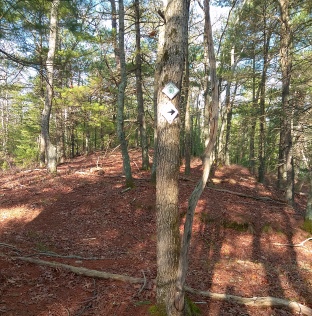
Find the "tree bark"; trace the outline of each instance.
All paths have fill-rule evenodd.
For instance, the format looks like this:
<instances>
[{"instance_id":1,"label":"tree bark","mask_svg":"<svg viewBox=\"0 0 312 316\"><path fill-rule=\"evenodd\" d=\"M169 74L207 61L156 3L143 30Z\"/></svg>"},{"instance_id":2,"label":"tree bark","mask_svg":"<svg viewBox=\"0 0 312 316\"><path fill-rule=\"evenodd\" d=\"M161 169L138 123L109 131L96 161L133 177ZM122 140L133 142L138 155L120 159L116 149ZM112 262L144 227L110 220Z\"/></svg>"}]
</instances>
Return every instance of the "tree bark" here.
<instances>
[{"instance_id":1,"label":"tree bark","mask_svg":"<svg viewBox=\"0 0 312 316\"><path fill-rule=\"evenodd\" d=\"M174 305L175 286L177 275L178 262L180 247L180 237L179 226L180 222L178 204L178 185L180 154L179 148L180 138L180 125L179 118L176 118L171 124L162 116L161 111L163 104L169 102L169 99L162 91L166 84L170 82L176 85L180 92L170 101L179 112L180 106L180 96L183 74L185 63L185 52L186 38L188 23L188 0L173 0L165 5L164 12L165 27L164 34L164 47L160 49L161 55L159 61L159 73L157 101L157 147L156 188L156 207L157 229L157 303L159 310L169 316L175 316L182 315L182 312L176 309Z\"/></svg>"},{"instance_id":2,"label":"tree bark","mask_svg":"<svg viewBox=\"0 0 312 316\"><path fill-rule=\"evenodd\" d=\"M53 95L54 82L53 78L54 74L54 61L56 49L57 36L58 10L60 0L53 0L51 6L50 26L49 43L49 48L46 63L47 76L46 93L45 99L44 108L42 112L41 123L41 136L42 146L45 152L47 167L48 172L53 173L57 173L56 152L56 147L52 143L50 139L50 119L52 107Z\"/></svg>"}]
</instances>

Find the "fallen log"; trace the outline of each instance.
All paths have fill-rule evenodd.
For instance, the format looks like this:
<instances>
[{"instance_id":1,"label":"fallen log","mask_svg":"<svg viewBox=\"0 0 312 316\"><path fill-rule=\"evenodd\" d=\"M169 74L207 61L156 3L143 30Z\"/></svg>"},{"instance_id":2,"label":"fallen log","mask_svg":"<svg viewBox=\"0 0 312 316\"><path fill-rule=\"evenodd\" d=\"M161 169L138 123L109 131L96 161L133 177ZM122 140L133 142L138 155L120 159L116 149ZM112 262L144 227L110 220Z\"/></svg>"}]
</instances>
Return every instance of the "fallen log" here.
<instances>
[{"instance_id":1,"label":"fallen log","mask_svg":"<svg viewBox=\"0 0 312 316\"><path fill-rule=\"evenodd\" d=\"M215 293L208 291L200 291L186 286L184 291L194 294L207 297L213 300L226 301L230 303L234 303L247 306L251 306L261 308L274 307L281 308L285 308L294 312L301 314L299 315L312 316L312 309L302 304L290 300L272 297L254 297L246 298L238 296L226 294ZM144 274L144 278L137 278L124 275L109 273L101 271L88 269L83 267L78 267L56 262L52 262L33 258L17 256L11 258L31 263L57 268L63 268L77 274L90 277L108 279L140 284L146 284L146 279ZM143 291L144 286L142 288Z\"/></svg>"},{"instance_id":2,"label":"fallen log","mask_svg":"<svg viewBox=\"0 0 312 316\"><path fill-rule=\"evenodd\" d=\"M254 297L246 298L238 296L226 294L213 293L208 291L200 291L189 287L185 287L185 290L190 293L202 296L208 297L213 300L226 301L232 303L236 303L242 305L262 308L269 307L277 307L289 309L293 312L300 313L300 315L312 316L312 309L308 307L297 302L279 298L271 297L270 296L266 297Z\"/></svg>"}]
</instances>

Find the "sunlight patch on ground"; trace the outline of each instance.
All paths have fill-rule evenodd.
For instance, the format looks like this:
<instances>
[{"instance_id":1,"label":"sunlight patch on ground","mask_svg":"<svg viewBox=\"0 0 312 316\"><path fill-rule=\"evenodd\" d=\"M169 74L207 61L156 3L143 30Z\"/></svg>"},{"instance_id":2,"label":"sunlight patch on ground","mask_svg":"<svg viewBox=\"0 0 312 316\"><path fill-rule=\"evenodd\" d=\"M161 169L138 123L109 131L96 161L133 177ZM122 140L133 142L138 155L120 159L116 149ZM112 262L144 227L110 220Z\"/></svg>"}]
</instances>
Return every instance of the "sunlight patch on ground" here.
<instances>
[{"instance_id":1,"label":"sunlight patch on ground","mask_svg":"<svg viewBox=\"0 0 312 316\"><path fill-rule=\"evenodd\" d=\"M0 208L0 222L4 224L13 220L26 223L30 222L36 218L41 212L41 210L39 209L30 209L29 207L23 206L18 206L20 207L6 208Z\"/></svg>"}]
</instances>

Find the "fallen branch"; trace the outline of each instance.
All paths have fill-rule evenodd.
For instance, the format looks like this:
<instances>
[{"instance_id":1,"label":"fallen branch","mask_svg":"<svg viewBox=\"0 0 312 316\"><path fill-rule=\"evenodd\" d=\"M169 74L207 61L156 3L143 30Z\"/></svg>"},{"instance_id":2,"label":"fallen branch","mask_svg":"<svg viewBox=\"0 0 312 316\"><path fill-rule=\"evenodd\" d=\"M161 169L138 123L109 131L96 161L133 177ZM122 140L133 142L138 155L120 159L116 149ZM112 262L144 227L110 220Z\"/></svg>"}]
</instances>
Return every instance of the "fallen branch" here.
<instances>
[{"instance_id":1,"label":"fallen branch","mask_svg":"<svg viewBox=\"0 0 312 316\"><path fill-rule=\"evenodd\" d=\"M87 260L101 260L106 259L108 258L98 257L84 257L76 255L62 255L52 252L48 252L40 251L26 257L42 256L51 257L53 257L67 259Z\"/></svg>"},{"instance_id":2,"label":"fallen branch","mask_svg":"<svg viewBox=\"0 0 312 316\"><path fill-rule=\"evenodd\" d=\"M55 268L63 268L72 272L79 275L82 275L90 277L106 279L111 279L125 282L134 283L144 283L144 279L142 278L136 278L124 275L109 273L96 270L89 269L82 267L77 267L57 262L52 262L33 258L25 257L12 257L13 259L17 259L19 260L37 264L42 265L43 265Z\"/></svg>"},{"instance_id":3,"label":"fallen branch","mask_svg":"<svg viewBox=\"0 0 312 316\"><path fill-rule=\"evenodd\" d=\"M282 246L297 247L305 247L304 244L308 241L312 240L312 237L309 238L305 240L300 243L296 244L291 244L277 243L273 243L273 245Z\"/></svg>"},{"instance_id":4,"label":"fallen branch","mask_svg":"<svg viewBox=\"0 0 312 316\"><path fill-rule=\"evenodd\" d=\"M214 293L207 291L200 291L189 287L185 287L185 290L190 293L194 294L208 297L211 299L221 301L226 301L232 303L236 303L242 305L262 308L269 307L281 307L289 309L293 312L297 312L301 315L312 316L312 309L306 306L296 302L278 298L272 297L254 297L246 298L233 295L225 294Z\"/></svg>"},{"instance_id":5,"label":"fallen branch","mask_svg":"<svg viewBox=\"0 0 312 316\"><path fill-rule=\"evenodd\" d=\"M132 189L130 188L132 187L128 187L128 188L122 190L121 193L124 193Z\"/></svg>"},{"instance_id":6,"label":"fallen branch","mask_svg":"<svg viewBox=\"0 0 312 316\"><path fill-rule=\"evenodd\" d=\"M143 291L146 286L147 280L143 269L142 271L144 279L144 282L137 295L138 297L142 291Z\"/></svg>"},{"instance_id":7,"label":"fallen branch","mask_svg":"<svg viewBox=\"0 0 312 316\"><path fill-rule=\"evenodd\" d=\"M259 196L248 195L241 193L229 190L224 189L220 189L214 188L209 186L208 189L210 189L216 191L233 194L239 196L246 198L249 198L262 201L271 201L280 204L285 204L287 203L281 200L278 200L267 197Z\"/></svg>"},{"instance_id":8,"label":"fallen branch","mask_svg":"<svg viewBox=\"0 0 312 316\"><path fill-rule=\"evenodd\" d=\"M294 312L298 312L306 316L312 316L312 309L306 306L296 302L273 297L256 297L246 298L238 296L226 294L215 293L207 291L201 291L185 286L185 291L190 293L207 297L213 300L225 301L242 305L262 308L269 307L279 307L286 308ZM144 289L146 282L146 278L143 272L144 278L136 278L123 275L108 273L96 270L93 270L82 267L77 267L65 264L24 257L14 257L12 258L28 262L55 268L63 268L77 274L90 277L116 280L126 282L141 284L143 284L142 289Z\"/></svg>"},{"instance_id":9,"label":"fallen branch","mask_svg":"<svg viewBox=\"0 0 312 316\"><path fill-rule=\"evenodd\" d=\"M1 246L9 248L15 250L15 251L20 253L21 251L19 249L12 245L4 243L1 242L0 245Z\"/></svg>"}]
</instances>

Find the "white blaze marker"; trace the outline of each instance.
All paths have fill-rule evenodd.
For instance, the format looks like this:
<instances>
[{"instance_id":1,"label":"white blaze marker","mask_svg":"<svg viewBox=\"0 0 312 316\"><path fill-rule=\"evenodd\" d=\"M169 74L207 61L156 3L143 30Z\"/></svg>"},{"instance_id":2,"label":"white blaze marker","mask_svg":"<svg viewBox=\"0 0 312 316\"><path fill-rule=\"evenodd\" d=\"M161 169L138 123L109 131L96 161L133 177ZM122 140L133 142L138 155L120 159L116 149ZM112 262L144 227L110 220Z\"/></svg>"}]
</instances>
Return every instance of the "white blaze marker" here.
<instances>
[{"instance_id":1,"label":"white blaze marker","mask_svg":"<svg viewBox=\"0 0 312 316\"><path fill-rule=\"evenodd\" d=\"M168 101L160 104L160 112L168 122L170 125L177 116L178 114L178 111L173 104L169 101Z\"/></svg>"}]
</instances>

